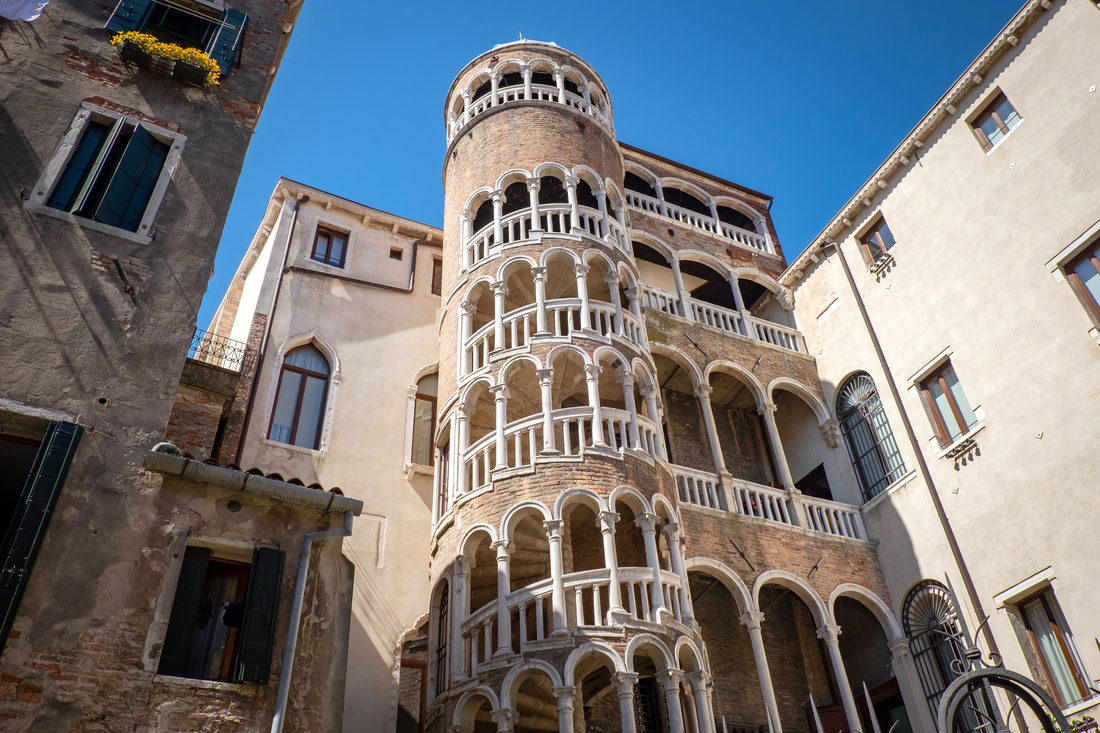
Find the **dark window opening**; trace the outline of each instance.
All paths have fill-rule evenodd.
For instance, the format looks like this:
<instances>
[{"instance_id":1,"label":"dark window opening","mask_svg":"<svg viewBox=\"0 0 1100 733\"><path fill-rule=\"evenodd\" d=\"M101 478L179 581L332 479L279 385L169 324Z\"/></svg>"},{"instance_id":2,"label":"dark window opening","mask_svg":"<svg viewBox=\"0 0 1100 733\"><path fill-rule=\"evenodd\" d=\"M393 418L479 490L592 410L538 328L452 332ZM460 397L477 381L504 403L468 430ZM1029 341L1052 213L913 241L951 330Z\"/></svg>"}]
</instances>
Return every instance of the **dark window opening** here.
<instances>
[{"instance_id":1,"label":"dark window opening","mask_svg":"<svg viewBox=\"0 0 1100 733\"><path fill-rule=\"evenodd\" d=\"M16 513L26 481L32 469L40 444L40 438L3 434L0 438L0 538L7 529Z\"/></svg>"},{"instance_id":2,"label":"dark window opening","mask_svg":"<svg viewBox=\"0 0 1100 733\"><path fill-rule=\"evenodd\" d=\"M631 243L634 255L636 259L665 267L671 269L671 265L667 259L659 252L653 248L641 242L633 241Z\"/></svg>"},{"instance_id":3,"label":"dark window opening","mask_svg":"<svg viewBox=\"0 0 1100 733\"><path fill-rule=\"evenodd\" d=\"M578 85L573 81L568 78L564 79L564 87L567 92L575 94L579 96L583 96L581 91Z\"/></svg>"},{"instance_id":4,"label":"dark window opening","mask_svg":"<svg viewBox=\"0 0 1100 733\"><path fill-rule=\"evenodd\" d=\"M849 454L856 468L864 500L870 500L903 475L905 467L873 381L868 374L857 374L846 381L838 391L837 412Z\"/></svg>"},{"instance_id":5,"label":"dark window opening","mask_svg":"<svg viewBox=\"0 0 1100 733\"><path fill-rule=\"evenodd\" d=\"M391 248L389 252L389 258L394 260L401 261L403 258L403 250L399 248Z\"/></svg>"},{"instance_id":6,"label":"dark window opening","mask_svg":"<svg viewBox=\"0 0 1100 733\"><path fill-rule=\"evenodd\" d=\"M664 717L660 699L662 695L659 689L657 680L653 677L641 678L634 686L635 718L637 733L665 733L668 729Z\"/></svg>"},{"instance_id":7,"label":"dark window opening","mask_svg":"<svg viewBox=\"0 0 1100 733\"><path fill-rule=\"evenodd\" d=\"M709 207L702 201L691 194L667 186L663 188L664 200L668 203L683 209L697 213L709 218L711 214Z\"/></svg>"},{"instance_id":8,"label":"dark window opening","mask_svg":"<svg viewBox=\"0 0 1100 733\"><path fill-rule=\"evenodd\" d=\"M770 292L766 287L752 280L738 279L738 287L742 296L742 300L747 310L752 310L760 300L769 294Z\"/></svg>"},{"instance_id":9,"label":"dark window opening","mask_svg":"<svg viewBox=\"0 0 1100 733\"><path fill-rule=\"evenodd\" d=\"M450 631L449 626L449 586L444 580L440 593L436 632L436 641L437 645L435 674L436 678L436 695L440 695L447 687L446 673L447 669L447 660Z\"/></svg>"},{"instance_id":10,"label":"dark window opening","mask_svg":"<svg viewBox=\"0 0 1100 733\"><path fill-rule=\"evenodd\" d=\"M656 189L640 177L629 171L625 173L624 182L625 188L643 194L652 198L658 198Z\"/></svg>"},{"instance_id":11,"label":"dark window opening","mask_svg":"<svg viewBox=\"0 0 1100 733\"><path fill-rule=\"evenodd\" d=\"M498 89L510 87L524 86L524 77L522 73L518 72L509 72L502 75L502 76L498 83Z\"/></svg>"},{"instance_id":12,"label":"dark window opening","mask_svg":"<svg viewBox=\"0 0 1100 733\"><path fill-rule=\"evenodd\" d=\"M532 74L532 84L536 85L549 86L553 87L556 86L556 81L553 75L550 73L542 71L534 71Z\"/></svg>"},{"instance_id":13,"label":"dark window opening","mask_svg":"<svg viewBox=\"0 0 1100 733\"><path fill-rule=\"evenodd\" d=\"M475 102L481 98L489 94L491 90L491 81L487 80L478 86L474 92L472 99Z\"/></svg>"},{"instance_id":14,"label":"dark window opening","mask_svg":"<svg viewBox=\"0 0 1100 733\"><path fill-rule=\"evenodd\" d=\"M432 269L431 294L438 296L442 294L443 266L443 261L438 258L433 258L432 263Z\"/></svg>"},{"instance_id":15,"label":"dark window opening","mask_svg":"<svg viewBox=\"0 0 1100 733\"><path fill-rule=\"evenodd\" d=\"M539 201L540 204L564 204L568 203L568 197L566 189L562 180L552 176L543 176L540 178Z\"/></svg>"},{"instance_id":16,"label":"dark window opening","mask_svg":"<svg viewBox=\"0 0 1100 733\"><path fill-rule=\"evenodd\" d=\"M587 207L593 209L598 209L598 202L596 197L593 192L592 188L585 180L580 180L576 188L576 193L578 205Z\"/></svg>"},{"instance_id":17,"label":"dark window opening","mask_svg":"<svg viewBox=\"0 0 1100 733\"><path fill-rule=\"evenodd\" d=\"M502 215L506 215L522 209L530 208L530 199L529 190L525 182L515 182L507 187L504 192L505 196L505 200L502 207Z\"/></svg>"},{"instance_id":18,"label":"dark window opening","mask_svg":"<svg viewBox=\"0 0 1100 733\"><path fill-rule=\"evenodd\" d=\"M691 295L694 299L731 310L737 310L736 300L733 295L731 286L724 276L708 266L698 262L681 260L680 269L683 274L702 279L706 281L691 290Z\"/></svg>"},{"instance_id":19,"label":"dark window opening","mask_svg":"<svg viewBox=\"0 0 1100 733\"><path fill-rule=\"evenodd\" d=\"M876 224L860 240L862 252L869 266L883 258L896 242L884 218L880 217Z\"/></svg>"},{"instance_id":20,"label":"dark window opening","mask_svg":"<svg viewBox=\"0 0 1100 733\"><path fill-rule=\"evenodd\" d=\"M795 487L805 495L821 499L832 501L833 497L823 463L819 465L797 481L795 483Z\"/></svg>"},{"instance_id":21,"label":"dark window opening","mask_svg":"<svg viewBox=\"0 0 1100 733\"><path fill-rule=\"evenodd\" d=\"M752 232L757 232L755 223L751 218L739 211L728 207L719 205L717 209L719 220L727 224Z\"/></svg>"},{"instance_id":22,"label":"dark window opening","mask_svg":"<svg viewBox=\"0 0 1100 733\"><path fill-rule=\"evenodd\" d=\"M215 29L215 20L204 18L193 13L155 3L144 30L162 41L176 44L188 48L205 49Z\"/></svg>"},{"instance_id":23,"label":"dark window opening","mask_svg":"<svg viewBox=\"0 0 1100 733\"><path fill-rule=\"evenodd\" d=\"M491 200L486 200L480 204L475 214L472 226L472 231L476 233L493 222L494 218L494 208Z\"/></svg>"}]
</instances>

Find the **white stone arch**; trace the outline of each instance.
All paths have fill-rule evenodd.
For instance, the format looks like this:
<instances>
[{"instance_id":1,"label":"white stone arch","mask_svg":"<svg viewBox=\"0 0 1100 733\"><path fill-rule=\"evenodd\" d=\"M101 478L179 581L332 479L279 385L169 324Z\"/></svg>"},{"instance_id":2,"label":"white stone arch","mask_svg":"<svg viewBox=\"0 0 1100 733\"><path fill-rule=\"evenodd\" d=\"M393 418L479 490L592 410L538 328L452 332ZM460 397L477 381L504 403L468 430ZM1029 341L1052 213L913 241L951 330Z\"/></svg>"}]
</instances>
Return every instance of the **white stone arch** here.
<instances>
[{"instance_id":1,"label":"white stone arch","mask_svg":"<svg viewBox=\"0 0 1100 733\"><path fill-rule=\"evenodd\" d=\"M749 370L740 365L728 360L721 359L710 362L707 366L705 373L706 382L709 386L711 377L716 373L730 373L748 386L753 395L757 408L762 406L769 401L770 393Z\"/></svg>"},{"instance_id":2,"label":"white stone arch","mask_svg":"<svg viewBox=\"0 0 1100 733\"><path fill-rule=\"evenodd\" d=\"M423 377L434 373L438 373L439 369L439 362L437 361L422 367L416 371L411 385L416 385Z\"/></svg>"},{"instance_id":3,"label":"white stone arch","mask_svg":"<svg viewBox=\"0 0 1100 733\"><path fill-rule=\"evenodd\" d=\"M493 75L500 79L503 75L512 71L518 72L522 75L527 64L521 60L517 59L509 59L501 61L492 68Z\"/></svg>"},{"instance_id":4,"label":"white stone arch","mask_svg":"<svg viewBox=\"0 0 1100 733\"><path fill-rule=\"evenodd\" d=\"M631 267L627 262L624 261L617 264L617 273L620 279L620 285L625 288L638 287L638 280Z\"/></svg>"},{"instance_id":5,"label":"white stone arch","mask_svg":"<svg viewBox=\"0 0 1100 733\"><path fill-rule=\"evenodd\" d=\"M559 163L551 161L547 161L537 165L534 171L534 177L540 178L546 175L551 175L558 174L553 177L559 177L563 182L568 177L572 175L571 171L563 165Z\"/></svg>"},{"instance_id":6,"label":"white stone arch","mask_svg":"<svg viewBox=\"0 0 1100 733\"><path fill-rule=\"evenodd\" d=\"M707 384L708 378L695 362L686 353L674 346L666 344L650 343L650 354L664 356L673 361L687 372L694 388Z\"/></svg>"},{"instance_id":7,"label":"white stone arch","mask_svg":"<svg viewBox=\"0 0 1100 733\"><path fill-rule=\"evenodd\" d=\"M574 265L582 263L576 253L565 247L556 246L545 249L540 256L539 261L540 266L547 266L548 259L554 254L566 254L573 261Z\"/></svg>"},{"instance_id":8,"label":"white stone arch","mask_svg":"<svg viewBox=\"0 0 1100 733\"><path fill-rule=\"evenodd\" d=\"M651 513L652 508L647 498L638 490L632 487L625 485L621 485L613 489L608 499L608 505L614 512L614 508L619 501L627 504L635 514L637 518L646 513Z\"/></svg>"},{"instance_id":9,"label":"white stone arch","mask_svg":"<svg viewBox=\"0 0 1100 733\"><path fill-rule=\"evenodd\" d=\"M594 350L592 356L592 363L598 364L605 356L609 356L613 359L618 359L621 363L620 372L627 371L630 361L621 351L614 346L610 345L601 345Z\"/></svg>"},{"instance_id":10,"label":"white stone arch","mask_svg":"<svg viewBox=\"0 0 1100 733\"><path fill-rule=\"evenodd\" d=\"M620 187L615 181L608 177L601 182L607 193L609 206L613 204L618 208L624 204L624 195Z\"/></svg>"},{"instance_id":11,"label":"white stone arch","mask_svg":"<svg viewBox=\"0 0 1100 733\"><path fill-rule=\"evenodd\" d=\"M469 299L472 292L476 289L478 285L483 284L487 287L491 286L496 281L489 275L482 275L468 284L462 295L460 303L464 305L470 303Z\"/></svg>"},{"instance_id":12,"label":"white stone arch","mask_svg":"<svg viewBox=\"0 0 1100 733\"><path fill-rule=\"evenodd\" d=\"M564 683L568 686L576 685L575 672L578 664L592 656L599 656L610 662L615 672L626 672L625 663L613 647L603 642L595 641L589 641L574 649L567 658L564 668Z\"/></svg>"},{"instance_id":13,"label":"white stone arch","mask_svg":"<svg viewBox=\"0 0 1100 733\"><path fill-rule=\"evenodd\" d=\"M625 163L625 170L634 174L646 181L653 187L662 180L654 173L644 166L632 160L627 160Z\"/></svg>"},{"instance_id":14,"label":"white stone arch","mask_svg":"<svg viewBox=\"0 0 1100 733\"><path fill-rule=\"evenodd\" d=\"M582 71L576 67L569 65L562 65L559 70L563 76L577 84L578 89L583 91L589 84L588 79Z\"/></svg>"},{"instance_id":15,"label":"white stone arch","mask_svg":"<svg viewBox=\"0 0 1100 733\"><path fill-rule=\"evenodd\" d=\"M636 241L646 245L655 250L665 258L670 269L675 266L678 251L670 246L661 239L657 237L636 229L629 230L629 236L632 242Z\"/></svg>"},{"instance_id":16,"label":"white stone arch","mask_svg":"<svg viewBox=\"0 0 1100 733\"><path fill-rule=\"evenodd\" d=\"M533 659L516 665L511 668L501 684L501 696L500 700L502 708L506 709L513 708L513 701L520 685L529 677L540 672L546 674L550 679L554 687L562 687L562 678L556 668L548 662L540 659Z\"/></svg>"},{"instance_id":17,"label":"white stone arch","mask_svg":"<svg viewBox=\"0 0 1100 733\"><path fill-rule=\"evenodd\" d=\"M596 249L586 249L582 254L582 261L586 264L591 265L592 260L597 259L602 259L606 265L609 272L616 272L616 263L605 253Z\"/></svg>"},{"instance_id":18,"label":"white stone arch","mask_svg":"<svg viewBox=\"0 0 1100 733\"><path fill-rule=\"evenodd\" d=\"M697 671L708 671L708 667L705 658L700 649L692 639L688 636L680 635L677 639L674 650L675 658L678 667L686 673ZM684 657L685 651L692 656L694 663L694 669L689 669L681 661Z\"/></svg>"},{"instance_id":19,"label":"white stone arch","mask_svg":"<svg viewBox=\"0 0 1100 733\"><path fill-rule=\"evenodd\" d=\"M498 382L501 384L507 384L510 376L510 371L520 362L529 362L534 365L535 369L542 369L543 366L538 357L532 354L519 354L508 359L500 368L498 372Z\"/></svg>"},{"instance_id":20,"label":"white stone arch","mask_svg":"<svg viewBox=\"0 0 1100 733\"><path fill-rule=\"evenodd\" d=\"M640 371L644 380L643 384L647 384L655 388L658 388L656 375L654 370L650 364L640 357L635 357L630 364L630 369L637 377Z\"/></svg>"},{"instance_id":21,"label":"white stone arch","mask_svg":"<svg viewBox=\"0 0 1100 733\"><path fill-rule=\"evenodd\" d=\"M652 659L656 663L663 661L665 665L664 669L678 670L676 658L671 649L660 638L648 633L643 633L633 636L628 643L624 654L626 667L628 672L634 672L633 661L634 656L640 647L650 647L657 650L664 660Z\"/></svg>"},{"instance_id":22,"label":"white stone arch","mask_svg":"<svg viewBox=\"0 0 1100 733\"><path fill-rule=\"evenodd\" d=\"M750 280L763 286L775 295L782 300L785 296L786 292L783 286L773 279L764 273L752 268L737 268L732 270L731 274L738 279Z\"/></svg>"},{"instance_id":23,"label":"white stone arch","mask_svg":"<svg viewBox=\"0 0 1100 733\"><path fill-rule=\"evenodd\" d=\"M559 65L555 62L546 58L536 58L528 61L527 66L531 69L532 73L536 71L548 71L554 76L559 70Z\"/></svg>"},{"instance_id":24,"label":"white stone arch","mask_svg":"<svg viewBox=\"0 0 1100 733\"><path fill-rule=\"evenodd\" d=\"M831 419L829 412L824 403L805 386L787 377L777 377L770 382L767 388L767 394L770 402L774 402L774 390L778 388L788 391L803 399L813 411L820 425L824 424Z\"/></svg>"},{"instance_id":25,"label":"white stone arch","mask_svg":"<svg viewBox=\"0 0 1100 733\"><path fill-rule=\"evenodd\" d=\"M831 623L832 616L821 597L806 581L787 571L781 570L769 570L758 576L753 585L752 595L754 610L759 610L759 595L762 588L766 585L775 585L788 589L800 598L808 607L818 628Z\"/></svg>"},{"instance_id":26,"label":"white stone arch","mask_svg":"<svg viewBox=\"0 0 1100 733\"><path fill-rule=\"evenodd\" d=\"M464 692L459 698L456 704L452 720L453 725L470 729L474 728L474 717L477 707L470 705L474 698L483 697L488 701L493 712L500 709L499 701L494 691L485 685L481 685Z\"/></svg>"},{"instance_id":27,"label":"white stone arch","mask_svg":"<svg viewBox=\"0 0 1100 733\"><path fill-rule=\"evenodd\" d=\"M526 186L526 180L532 176L526 169L516 168L507 171L499 176L495 182L495 190L503 191L507 186L517 182L522 182Z\"/></svg>"},{"instance_id":28,"label":"white stone arch","mask_svg":"<svg viewBox=\"0 0 1100 733\"><path fill-rule=\"evenodd\" d=\"M713 199L716 207L723 206L735 210L749 218L753 223L757 234L765 235L766 222L763 214L739 200L728 196L715 196Z\"/></svg>"},{"instance_id":29,"label":"white stone arch","mask_svg":"<svg viewBox=\"0 0 1100 733\"><path fill-rule=\"evenodd\" d=\"M330 441L333 414L338 388L342 380L340 361L336 348L314 328L307 332L293 335L284 340L277 351L271 372L273 376L268 386L265 412L262 419L264 425L271 426L283 365L288 354L295 349L307 345L313 345L322 353L329 365L329 372L325 403L322 418L321 434L316 452L325 452ZM269 429L264 432L265 439L269 434Z\"/></svg>"},{"instance_id":30,"label":"white stone arch","mask_svg":"<svg viewBox=\"0 0 1100 733\"><path fill-rule=\"evenodd\" d=\"M654 513L661 517L659 509L663 508L666 517L674 523L678 523L678 516L672 503L662 494L656 493L653 496L651 501Z\"/></svg>"},{"instance_id":31,"label":"white stone arch","mask_svg":"<svg viewBox=\"0 0 1100 733\"><path fill-rule=\"evenodd\" d=\"M546 357L546 363L552 368L557 356L563 352L570 351L580 355L586 365L594 363L592 359L584 349L572 344L561 344L552 348Z\"/></svg>"},{"instance_id":32,"label":"white stone arch","mask_svg":"<svg viewBox=\"0 0 1100 733\"><path fill-rule=\"evenodd\" d=\"M542 521L548 521L554 518L551 511L546 505L538 501L530 500L514 504L501 520L501 537L511 540L516 524L529 514L534 513L542 516Z\"/></svg>"},{"instance_id":33,"label":"white stone arch","mask_svg":"<svg viewBox=\"0 0 1100 733\"><path fill-rule=\"evenodd\" d=\"M495 189L488 186L483 186L473 191L467 198L463 206L463 210L468 210L475 214L482 203L488 200L490 196Z\"/></svg>"},{"instance_id":34,"label":"white stone arch","mask_svg":"<svg viewBox=\"0 0 1100 733\"><path fill-rule=\"evenodd\" d=\"M702 188L695 184L680 178L671 176L658 179L663 188L673 188L689 194L698 199L705 205L713 201L713 197Z\"/></svg>"},{"instance_id":35,"label":"white stone arch","mask_svg":"<svg viewBox=\"0 0 1100 733\"><path fill-rule=\"evenodd\" d=\"M484 69L469 79L463 90L462 96L465 97L467 93L472 97L479 87L486 82L490 81L494 72L493 69Z\"/></svg>"},{"instance_id":36,"label":"white stone arch","mask_svg":"<svg viewBox=\"0 0 1100 733\"><path fill-rule=\"evenodd\" d=\"M906 638L900 624L887 605L879 596L863 586L852 583L842 583L833 590L827 602L831 620L835 625L835 602L843 596L858 601L875 615L887 637L888 642L901 638Z\"/></svg>"},{"instance_id":37,"label":"white stone arch","mask_svg":"<svg viewBox=\"0 0 1100 733\"><path fill-rule=\"evenodd\" d=\"M676 252L676 258L677 262L689 261L699 263L705 265L715 271L728 280L734 275L733 271L730 266L711 254L700 250L680 250Z\"/></svg>"},{"instance_id":38,"label":"white stone arch","mask_svg":"<svg viewBox=\"0 0 1100 733\"><path fill-rule=\"evenodd\" d=\"M737 607L740 615L756 609L756 605L753 600L754 594L736 572L720 561L701 556L685 559L685 572L695 571L703 573L712 577L723 584L730 593Z\"/></svg>"},{"instance_id":39,"label":"white stone arch","mask_svg":"<svg viewBox=\"0 0 1100 733\"><path fill-rule=\"evenodd\" d=\"M534 258L528 255L517 255L507 258L498 268L496 274L496 282L506 282L508 277L512 274L511 271L523 265L531 268L539 266L538 261Z\"/></svg>"},{"instance_id":40,"label":"white stone arch","mask_svg":"<svg viewBox=\"0 0 1100 733\"><path fill-rule=\"evenodd\" d=\"M574 487L561 493L555 502L553 513L553 518L557 520L564 519L564 512L567 506L579 503L583 503L594 509L597 515L601 512L608 511L607 502L595 491L585 487Z\"/></svg>"},{"instance_id":41,"label":"white stone arch","mask_svg":"<svg viewBox=\"0 0 1100 733\"><path fill-rule=\"evenodd\" d=\"M595 193L595 189L602 186L602 179L596 171L587 165L580 164L573 167L572 172L573 176L586 182L590 185Z\"/></svg>"},{"instance_id":42,"label":"white stone arch","mask_svg":"<svg viewBox=\"0 0 1100 733\"><path fill-rule=\"evenodd\" d=\"M472 556L479 542L475 541L481 533L488 535L490 543L495 542L498 538L496 531L492 526L486 523L479 523L467 529L459 546L461 555L469 557Z\"/></svg>"}]
</instances>

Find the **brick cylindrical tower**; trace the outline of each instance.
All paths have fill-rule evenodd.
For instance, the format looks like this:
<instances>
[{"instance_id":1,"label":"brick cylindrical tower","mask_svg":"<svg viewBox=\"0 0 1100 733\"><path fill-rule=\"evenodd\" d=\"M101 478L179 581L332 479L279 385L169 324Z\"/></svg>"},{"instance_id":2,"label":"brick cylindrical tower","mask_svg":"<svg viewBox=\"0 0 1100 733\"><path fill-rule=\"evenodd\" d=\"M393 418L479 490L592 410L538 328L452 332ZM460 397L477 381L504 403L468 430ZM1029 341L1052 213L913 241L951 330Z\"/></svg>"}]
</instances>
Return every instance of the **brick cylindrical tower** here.
<instances>
[{"instance_id":1,"label":"brick cylindrical tower","mask_svg":"<svg viewBox=\"0 0 1100 733\"><path fill-rule=\"evenodd\" d=\"M583 731L584 708L597 707L633 732L636 709L677 721L689 707L700 726L711 720L700 640L692 615L677 519L675 486L666 460L655 366L648 349L624 202L624 161L615 138L610 98L601 79L583 60L553 44L524 41L496 47L471 61L456 78L446 99L444 306L440 335L436 494L433 507L432 603L429 623L428 722L430 731Z\"/></svg>"}]
</instances>

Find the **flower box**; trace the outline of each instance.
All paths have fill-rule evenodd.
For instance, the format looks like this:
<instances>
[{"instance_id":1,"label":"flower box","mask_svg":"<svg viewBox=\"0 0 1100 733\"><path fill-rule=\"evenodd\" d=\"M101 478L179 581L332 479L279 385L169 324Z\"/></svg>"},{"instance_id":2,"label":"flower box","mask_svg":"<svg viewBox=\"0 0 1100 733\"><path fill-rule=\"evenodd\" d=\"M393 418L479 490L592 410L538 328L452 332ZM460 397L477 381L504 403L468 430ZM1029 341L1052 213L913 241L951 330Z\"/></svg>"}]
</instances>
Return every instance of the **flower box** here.
<instances>
[{"instance_id":1,"label":"flower box","mask_svg":"<svg viewBox=\"0 0 1100 733\"><path fill-rule=\"evenodd\" d=\"M168 58L161 56L152 56L149 68L154 71L169 76L173 75L174 70L176 63L175 59Z\"/></svg>"},{"instance_id":2,"label":"flower box","mask_svg":"<svg viewBox=\"0 0 1100 733\"><path fill-rule=\"evenodd\" d=\"M119 52L123 61L137 66L141 68L149 68L153 57L138 44L131 41L125 41L121 46Z\"/></svg>"},{"instance_id":3,"label":"flower box","mask_svg":"<svg viewBox=\"0 0 1100 733\"><path fill-rule=\"evenodd\" d=\"M172 75L175 78L183 82L197 86L205 86L208 80L209 72L205 69L182 60L177 60Z\"/></svg>"}]
</instances>

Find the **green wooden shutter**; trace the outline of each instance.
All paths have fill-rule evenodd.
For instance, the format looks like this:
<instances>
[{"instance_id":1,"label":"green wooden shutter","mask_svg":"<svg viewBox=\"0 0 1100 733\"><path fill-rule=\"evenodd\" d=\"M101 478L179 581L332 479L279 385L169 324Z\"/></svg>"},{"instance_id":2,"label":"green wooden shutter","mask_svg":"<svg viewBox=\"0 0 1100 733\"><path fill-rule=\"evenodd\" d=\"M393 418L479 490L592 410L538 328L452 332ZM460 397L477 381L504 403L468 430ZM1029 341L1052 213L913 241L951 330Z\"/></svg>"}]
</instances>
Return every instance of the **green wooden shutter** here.
<instances>
[{"instance_id":1,"label":"green wooden shutter","mask_svg":"<svg viewBox=\"0 0 1100 733\"><path fill-rule=\"evenodd\" d=\"M264 685L268 682L273 654L279 593L285 556L284 551L267 548L255 548L245 605L235 672L235 681Z\"/></svg>"},{"instance_id":2,"label":"green wooden shutter","mask_svg":"<svg viewBox=\"0 0 1100 733\"><path fill-rule=\"evenodd\" d=\"M97 209L93 218L97 221L131 231L136 232L164 163L167 156L168 146L156 139L139 123L134 131Z\"/></svg>"},{"instance_id":3,"label":"green wooden shutter","mask_svg":"<svg viewBox=\"0 0 1100 733\"><path fill-rule=\"evenodd\" d=\"M10 631L38 551L41 545L51 516L83 431L81 426L65 422L51 422L43 439L0 550L0 650L2 650Z\"/></svg>"},{"instance_id":4,"label":"green wooden shutter","mask_svg":"<svg viewBox=\"0 0 1100 733\"><path fill-rule=\"evenodd\" d=\"M208 548L200 547L187 547L185 553L176 590L167 631L162 648L158 674L174 676L187 676L188 665L201 599L201 595L212 551Z\"/></svg>"},{"instance_id":5,"label":"green wooden shutter","mask_svg":"<svg viewBox=\"0 0 1100 733\"><path fill-rule=\"evenodd\" d=\"M132 31L140 31L144 26L150 12L156 3L152 0L120 0L105 27L109 29L121 32Z\"/></svg>"},{"instance_id":6,"label":"green wooden shutter","mask_svg":"<svg viewBox=\"0 0 1100 733\"><path fill-rule=\"evenodd\" d=\"M218 64L223 75L228 75L237 56L248 19L247 14L231 9L226 9L222 14L220 21L208 47L207 52Z\"/></svg>"},{"instance_id":7,"label":"green wooden shutter","mask_svg":"<svg viewBox=\"0 0 1100 733\"><path fill-rule=\"evenodd\" d=\"M52 208L69 211L76 198L77 191L81 188L90 168L95 160L110 129L108 125L95 122L89 122L66 167L47 203Z\"/></svg>"}]
</instances>

